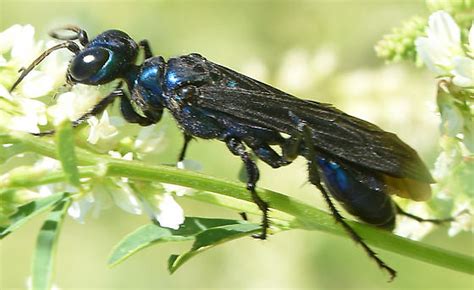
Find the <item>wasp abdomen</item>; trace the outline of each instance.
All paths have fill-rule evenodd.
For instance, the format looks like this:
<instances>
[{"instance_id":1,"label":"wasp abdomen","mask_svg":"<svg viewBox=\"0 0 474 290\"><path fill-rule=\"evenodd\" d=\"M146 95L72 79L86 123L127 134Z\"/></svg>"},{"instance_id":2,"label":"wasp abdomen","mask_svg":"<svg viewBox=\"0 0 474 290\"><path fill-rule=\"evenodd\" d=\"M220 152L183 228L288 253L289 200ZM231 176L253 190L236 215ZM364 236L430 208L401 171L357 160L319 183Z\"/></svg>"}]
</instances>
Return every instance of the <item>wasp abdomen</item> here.
<instances>
[{"instance_id":1,"label":"wasp abdomen","mask_svg":"<svg viewBox=\"0 0 474 290\"><path fill-rule=\"evenodd\" d=\"M339 201L348 212L365 222L383 228L390 230L394 228L396 211L393 201L386 191L386 187L381 180L376 177L374 173L366 174L359 168L352 170L349 165L318 156L317 161L320 169L322 180L334 198Z\"/></svg>"}]
</instances>

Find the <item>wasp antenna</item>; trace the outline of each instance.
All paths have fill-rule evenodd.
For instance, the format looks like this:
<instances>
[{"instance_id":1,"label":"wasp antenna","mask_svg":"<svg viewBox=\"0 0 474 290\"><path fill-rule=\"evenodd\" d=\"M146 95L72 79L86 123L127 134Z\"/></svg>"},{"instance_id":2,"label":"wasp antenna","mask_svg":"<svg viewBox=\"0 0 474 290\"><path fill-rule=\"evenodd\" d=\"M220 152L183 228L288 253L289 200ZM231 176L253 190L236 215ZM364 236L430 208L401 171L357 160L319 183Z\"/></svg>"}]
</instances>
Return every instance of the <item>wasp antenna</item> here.
<instances>
[{"instance_id":1,"label":"wasp antenna","mask_svg":"<svg viewBox=\"0 0 474 290\"><path fill-rule=\"evenodd\" d=\"M80 44L84 46L89 43L88 36L85 30L84 30L77 26L71 25L66 25L68 26L61 27L53 30L49 32L49 35L54 38L60 40L79 40ZM72 35L65 35L60 33L63 31L71 31L76 33Z\"/></svg>"},{"instance_id":2,"label":"wasp antenna","mask_svg":"<svg viewBox=\"0 0 474 290\"><path fill-rule=\"evenodd\" d=\"M24 68L20 69L21 73L20 77L16 80L12 87L11 86L10 92L12 92L25 77L51 53L56 50L67 48L67 49L75 54L77 54L80 50L79 46L75 43L71 41L68 41L54 46L50 48L44 52L37 58L26 68Z\"/></svg>"}]
</instances>

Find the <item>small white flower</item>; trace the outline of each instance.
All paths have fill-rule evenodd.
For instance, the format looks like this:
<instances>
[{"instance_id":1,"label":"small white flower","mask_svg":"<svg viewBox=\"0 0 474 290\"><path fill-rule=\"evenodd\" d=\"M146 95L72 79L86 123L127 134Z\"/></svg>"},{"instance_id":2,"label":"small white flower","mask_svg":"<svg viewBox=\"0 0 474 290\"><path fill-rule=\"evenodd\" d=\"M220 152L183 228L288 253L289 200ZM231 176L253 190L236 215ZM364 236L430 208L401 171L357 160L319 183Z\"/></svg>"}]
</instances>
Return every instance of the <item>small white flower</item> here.
<instances>
[{"instance_id":1,"label":"small white flower","mask_svg":"<svg viewBox=\"0 0 474 290\"><path fill-rule=\"evenodd\" d=\"M16 91L20 90L20 96L28 98L37 98L46 95L54 89L55 85L55 80L48 74L37 70L33 70L27 75L26 80L21 83L19 87Z\"/></svg>"},{"instance_id":2,"label":"small white flower","mask_svg":"<svg viewBox=\"0 0 474 290\"><path fill-rule=\"evenodd\" d=\"M183 223L185 219L183 210L170 194L165 194L159 206L160 212L156 217L161 226L176 229Z\"/></svg>"},{"instance_id":3,"label":"small white flower","mask_svg":"<svg viewBox=\"0 0 474 290\"><path fill-rule=\"evenodd\" d=\"M163 195L153 195L143 200L143 206L144 210L148 213L151 218L156 220L159 222L160 226L174 229L178 229L185 219L183 210L170 194L165 194Z\"/></svg>"},{"instance_id":4,"label":"small white flower","mask_svg":"<svg viewBox=\"0 0 474 290\"><path fill-rule=\"evenodd\" d=\"M202 170L202 165L198 162L194 160L191 160L187 159L182 161L177 162L177 168L180 169L184 169L194 171L198 171Z\"/></svg>"},{"instance_id":5,"label":"small white flower","mask_svg":"<svg viewBox=\"0 0 474 290\"><path fill-rule=\"evenodd\" d=\"M125 211L129 213L138 215L142 214L141 206L139 200L135 195L133 191L127 183L118 180L116 181L107 180L107 181L95 184L92 189L95 198L97 199L100 197L107 197L101 200L108 202L112 201L119 207Z\"/></svg>"},{"instance_id":6,"label":"small white flower","mask_svg":"<svg viewBox=\"0 0 474 290\"><path fill-rule=\"evenodd\" d=\"M105 209L110 208L113 203L126 212L137 215L142 214L142 204L128 184L124 182L116 180L113 181L109 180L104 180L106 181L94 183L92 187L91 192L79 198L72 203L68 213L71 217L81 223L83 223L87 214L91 211L94 217L99 216L100 212Z\"/></svg>"},{"instance_id":7,"label":"small white flower","mask_svg":"<svg viewBox=\"0 0 474 290\"><path fill-rule=\"evenodd\" d=\"M454 84L460 87L474 87L474 59L467 57L462 56L458 56L453 59L454 69L450 72L454 75L453 80Z\"/></svg>"},{"instance_id":8,"label":"small white flower","mask_svg":"<svg viewBox=\"0 0 474 290\"><path fill-rule=\"evenodd\" d=\"M397 225L394 231L395 234L404 237L414 240L420 240L427 234L431 231L433 227L433 223L425 222L419 222L411 218L405 216L401 216L398 220ZM417 216L421 216L425 217L428 216L428 205L421 203L416 203L412 202L407 206L406 211L411 213L415 213Z\"/></svg>"},{"instance_id":9,"label":"small white flower","mask_svg":"<svg viewBox=\"0 0 474 290\"><path fill-rule=\"evenodd\" d=\"M144 154L157 151L158 145L162 142L164 138L164 134L163 130L157 130L156 126L149 126L147 127L141 128L137 137L134 142L134 147L137 152Z\"/></svg>"},{"instance_id":10,"label":"small white flower","mask_svg":"<svg viewBox=\"0 0 474 290\"><path fill-rule=\"evenodd\" d=\"M189 188L177 185L162 183L165 192L163 195L142 193L142 202L143 208L151 218L159 222L160 226L176 229L183 223L185 218L183 210L174 199L171 193L182 196L195 190ZM199 170L202 168L199 163L191 160L177 162L177 168L182 169Z\"/></svg>"},{"instance_id":11,"label":"small white flower","mask_svg":"<svg viewBox=\"0 0 474 290\"><path fill-rule=\"evenodd\" d=\"M38 169L39 170L46 170L50 171L55 170L61 168L61 164L58 160L51 158L47 157L43 157L35 163L34 167Z\"/></svg>"},{"instance_id":12,"label":"small white flower","mask_svg":"<svg viewBox=\"0 0 474 290\"><path fill-rule=\"evenodd\" d=\"M183 196L194 191L193 189L187 187L171 184L164 183L162 184L165 191L165 192L170 193L174 193L178 196Z\"/></svg>"},{"instance_id":13,"label":"small white flower","mask_svg":"<svg viewBox=\"0 0 474 290\"><path fill-rule=\"evenodd\" d=\"M451 158L446 151L442 151L437 158L434 165L433 176L436 180L441 180L445 178L445 177L449 175L451 169L450 165L453 165L450 163L453 163Z\"/></svg>"},{"instance_id":14,"label":"small white flower","mask_svg":"<svg viewBox=\"0 0 474 290\"><path fill-rule=\"evenodd\" d=\"M467 200L463 202L457 202L453 211L455 218L450 227L448 231L448 236L453 236L457 235L460 231L474 232L474 224L473 220L472 213L473 208L471 200Z\"/></svg>"},{"instance_id":15,"label":"small white flower","mask_svg":"<svg viewBox=\"0 0 474 290\"><path fill-rule=\"evenodd\" d=\"M104 111L100 120L99 121L96 117L92 117L88 119L88 124L89 122L90 128L89 135L87 141L92 144L96 144L101 138L106 140L116 136L118 132L117 128L110 124L110 122L107 111Z\"/></svg>"},{"instance_id":16,"label":"small white flower","mask_svg":"<svg viewBox=\"0 0 474 290\"><path fill-rule=\"evenodd\" d=\"M2 97L10 101L14 100L13 99L13 98L7 89L1 84L0 85L0 97Z\"/></svg>"},{"instance_id":17,"label":"small white flower","mask_svg":"<svg viewBox=\"0 0 474 290\"><path fill-rule=\"evenodd\" d=\"M17 68L24 67L30 64L30 62L36 57L41 45L35 44L34 37L35 29L30 25L21 26L23 25L14 25L0 33L0 54L10 52L10 60L8 63L9 66L13 66Z\"/></svg>"},{"instance_id":18,"label":"small white flower","mask_svg":"<svg viewBox=\"0 0 474 290\"><path fill-rule=\"evenodd\" d=\"M133 153L131 152L129 152L122 156L121 152L113 151L112 150L107 153L112 157L118 159L128 160L129 161L133 160Z\"/></svg>"},{"instance_id":19,"label":"small white flower","mask_svg":"<svg viewBox=\"0 0 474 290\"><path fill-rule=\"evenodd\" d=\"M125 155L121 158L125 160L132 161L133 159L133 153L131 152L129 152L125 154Z\"/></svg>"},{"instance_id":20,"label":"small white flower","mask_svg":"<svg viewBox=\"0 0 474 290\"><path fill-rule=\"evenodd\" d=\"M119 190L109 190L110 193L115 204L125 211L133 214L138 215L142 214L142 210L140 201L136 196L133 191L127 183L119 181L115 184L118 186Z\"/></svg>"},{"instance_id":21,"label":"small white flower","mask_svg":"<svg viewBox=\"0 0 474 290\"><path fill-rule=\"evenodd\" d=\"M3 85L0 86L0 96L10 101L20 109L17 111L9 112L12 116L4 120L2 118L2 124L12 130L17 130L34 133L39 133L38 125L47 125L46 105L42 102L29 99L46 95L52 92L59 82L58 79L60 75L64 80L64 75L68 62L66 59L62 59L55 53L50 56L40 65L35 70L31 71L25 79L14 92L13 97ZM44 46L42 42L35 42L34 37L34 28L30 25L15 25L0 33L0 66L2 66L2 73L8 76L14 77L18 77L18 69L28 66L38 55ZM7 84L7 88L12 84Z\"/></svg>"},{"instance_id":22,"label":"small white flower","mask_svg":"<svg viewBox=\"0 0 474 290\"><path fill-rule=\"evenodd\" d=\"M83 224L85 220L85 218L88 212L93 208L95 200L92 194L88 194L71 203L70 207L68 209L68 215L80 223Z\"/></svg>"},{"instance_id":23,"label":"small white flower","mask_svg":"<svg viewBox=\"0 0 474 290\"><path fill-rule=\"evenodd\" d=\"M12 130L23 131L25 132L36 133L40 132L38 125L44 125L47 123L46 112L46 108L45 104L39 101L29 99L25 98L19 98L16 100L21 109L22 113L21 115L13 116L10 121L7 127Z\"/></svg>"},{"instance_id":24,"label":"small white flower","mask_svg":"<svg viewBox=\"0 0 474 290\"><path fill-rule=\"evenodd\" d=\"M437 40L447 46L455 47L455 48L459 47L461 42L460 33L460 29L454 20L447 12L441 10L433 13L429 18L429 22L427 31L426 31L428 38L432 39Z\"/></svg>"},{"instance_id":25,"label":"small white flower","mask_svg":"<svg viewBox=\"0 0 474 290\"><path fill-rule=\"evenodd\" d=\"M429 69L439 74L444 74L452 70L454 66L453 61L454 57L464 55L461 43L461 33L459 27L448 13L444 11L437 11L430 16L428 27L426 30L427 37L418 37L415 42L417 53Z\"/></svg>"},{"instance_id":26,"label":"small white flower","mask_svg":"<svg viewBox=\"0 0 474 290\"><path fill-rule=\"evenodd\" d=\"M76 120L83 115L99 102L102 96L96 87L78 84L73 87L71 91L62 94L58 96L56 104L48 108L48 114L54 118L54 124L57 125L61 123L65 120L69 120L73 121Z\"/></svg>"}]
</instances>

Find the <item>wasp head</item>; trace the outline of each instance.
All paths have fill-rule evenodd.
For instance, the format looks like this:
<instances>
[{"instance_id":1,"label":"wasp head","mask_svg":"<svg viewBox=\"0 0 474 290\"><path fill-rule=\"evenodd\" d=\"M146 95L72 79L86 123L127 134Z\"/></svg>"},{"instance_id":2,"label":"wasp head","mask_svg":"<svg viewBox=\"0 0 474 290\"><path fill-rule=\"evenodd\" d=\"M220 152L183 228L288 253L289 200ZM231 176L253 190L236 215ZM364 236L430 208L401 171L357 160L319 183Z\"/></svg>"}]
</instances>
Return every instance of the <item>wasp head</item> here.
<instances>
[{"instance_id":1,"label":"wasp head","mask_svg":"<svg viewBox=\"0 0 474 290\"><path fill-rule=\"evenodd\" d=\"M138 45L124 32L117 30L109 30L100 34L85 46L72 60L68 69L68 74L74 82L82 83L92 85L97 85L107 83L124 75L134 64L136 60L138 52Z\"/></svg>"},{"instance_id":2,"label":"wasp head","mask_svg":"<svg viewBox=\"0 0 474 290\"><path fill-rule=\"evenodd\" d=\"M11 89L11 91L22 81L27 74L51 53L56 50L66 48L75 54L71 61L67 73L67 78L68 82L92 85L98 85L107 83L113 80L124 76L135 63L138 53L138 45L132 38L122 31L116 30L109 30L102 33L90 41L88 40L87 33L83 30L75 26L68 26L55 30L50 33L51 37L65 41L50 48L44 52L27 68L22 70L22 73ZM64 32L74 32L70 35L65 35ZM74 41L79 41L80 45Z\"/></svg>"}]
</instances>

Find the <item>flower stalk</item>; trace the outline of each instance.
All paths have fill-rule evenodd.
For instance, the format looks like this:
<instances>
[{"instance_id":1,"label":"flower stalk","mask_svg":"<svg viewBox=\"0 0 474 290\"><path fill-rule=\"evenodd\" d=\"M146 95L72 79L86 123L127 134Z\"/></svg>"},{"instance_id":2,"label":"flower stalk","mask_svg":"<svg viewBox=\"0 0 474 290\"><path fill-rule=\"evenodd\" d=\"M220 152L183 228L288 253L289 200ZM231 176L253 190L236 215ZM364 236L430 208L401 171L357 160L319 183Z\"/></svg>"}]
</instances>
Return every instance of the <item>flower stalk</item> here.
<instances>
[{"instance_id":1,"label":"flower stalk","mask_svg":"<svg viewBox=\"0 0 474 290\"><path fill-rule=\"evenodd\" d=\"M167 166L154 166L135 161L117 160L109 157L95 156L89 153L78 154L78 164L88 164L89 166L81 166L79 172L80 178L91 178L104 175L108 176L125 177L135 180L170 183L193 188L200 192L184 196L184 198L197 200L251 213L258 213L258 209L252 203L250 195L242 184L204 175L194 172L181 170ZM474 258L397 236L392 234L358 222L349 222L368 243L379 248L408 257L451 269L457 271L474 274ZM347 237L344 231L335 223L333 218L330 214L298 201L286 195L263 189L259 189L259 194L270 203L272 209L271 213L272 219L277 221L274 225L296 229L316 230ZM0 140L24 144L30 151L42 154L52 158L57 158L55 145L45 140L26 134L15 134L15 137L0 136ZM67 178L62 171L57 171L36 179L28 181L30 175L18 176L8 184L12 187L31 186L63 181ZM97 162L101 165L91 166L92 162ZM98 166L103 169L97 170Z\"/></svg>"}]
</instances>

